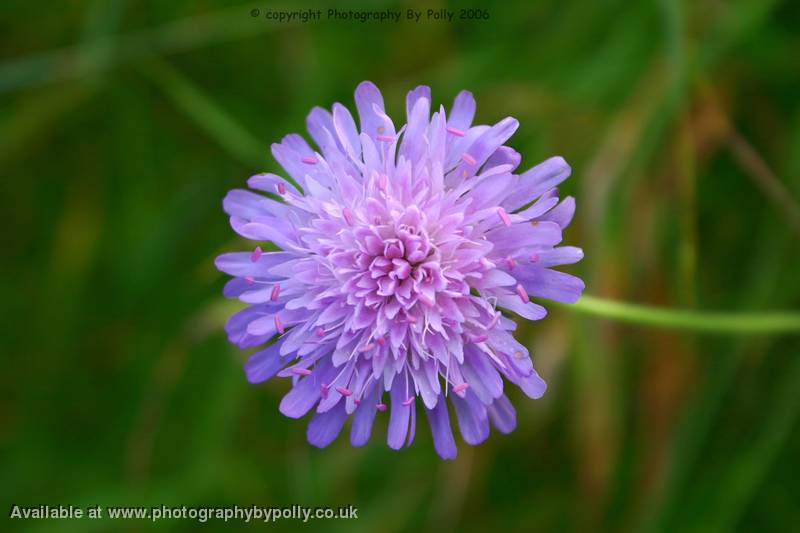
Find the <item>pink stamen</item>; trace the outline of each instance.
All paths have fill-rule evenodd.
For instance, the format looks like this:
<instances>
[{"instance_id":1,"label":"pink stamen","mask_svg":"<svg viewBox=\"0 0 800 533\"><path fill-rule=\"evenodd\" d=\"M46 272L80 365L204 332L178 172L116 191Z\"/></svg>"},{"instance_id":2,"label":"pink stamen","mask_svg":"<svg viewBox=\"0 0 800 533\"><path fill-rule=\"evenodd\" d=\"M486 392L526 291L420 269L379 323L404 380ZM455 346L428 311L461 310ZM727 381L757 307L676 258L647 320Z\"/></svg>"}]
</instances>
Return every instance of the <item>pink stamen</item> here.
<instances>
[{"instance_id":1,"label":"pink stamen","mask_svg":"<svg viewBox=\"0 0 800 533\"><path fill-rule=\"evenodd\" d=\"M328 398L329 386L326 384L322 384L320 387L320 391L322 399L326 399Z\"/></svg>"},{"instance_id":2,"label":"pink stamen","mask_svg":"<svg viewBox=\"0 0 800 533\"><path fill-rule=\"evenodd\" d=\"M253 277L251 276L248 276L244 277L244 281L245 281L247 285L253 285L254 283L255 282Z\"/></svg>"},{"instance_id":3,"label":"pink stamen","mask_svg":"<svg viewBox=\"0 0 800 533\"><path fill-rule=\"evenodd\" d=\"M303 157L302 157L301 161L306 164L313 165L318 163L318 159L316 157L312 156L305 156Z\"/></svg>"},{"instance_id":4,"label":"pink stamen","mask_svg":"<svg viewBox=\"0 0 800 533\"><path fill-rule=\"evenodd\" d=\"M291 367L291 372L297 375L306 376L311 375L312 371L306 368L298 367L293 367L292 369Z\"/></svg>"},{"instance_id":5,"label":"pink stamen","mask_svg":"<svg viewBox=\"0 0 800 533\"><path fill-rule=\"evenodd\" d=\"M366 352L372 350L375 346L375 344L373 343L369 343L365 345L360 349L360 352Z\"/></svg>"},{"instance_id":6,"label":"pink stamen","mask_svg":"<svg viewBox=\"0 0 800 533\"><path fill-rule=\"evenodd\" d=\"M462 156L462 160L469 165L474 166L477 162L475 158L471 155L470 154L465 152Z\"/></svg>"},{"instance_id":7,"label":"pink stamen","mask_svg":"<svg viewBox=\"0 0 800 533\"><path fill-rule=\"evenodd\" d=\"M385 142L392 142L395 140L394 136L384 135L377 135L377 140Z\"/></svg>"},{"instance_id":8,"label":"pink stamen","mask_svg":"<svg viewBox=\"0 0 800 533\"><path fill-rule=\"evenodd\" d=\"M528 295L524 288L520 283L516 287L516 292L519 296L523 303L527 304L530 300Z\"/></svg>"},{"instance_id":9,"label":"pink stamen","mask_svg":"<svg viewBox=\"0 0 800 533\"><path fill-rule=\"evenodd\" d=\"M285 333L285 329L283 324L278 314L276 314L274 318L275 327L279 334L283 334Z\"/></svg>"},{"instance_id":10,"label":"pink stamen","mask_svg":"<svg viewBox=\"0 0 800 533\"><path fill-rule=\"evenodd\" d=\"M511 257L510 256L505 259L505 260L509 270L513 270L516 265L516 261Z\"/></svg>"},{"instance_id":11,"label":"pink stamen","mask_svg":"<svg viewBox=\"0 0 800 533\"><path fill-rule=\"evenodd\" d=\"M377 405L376 403L376 409L379 411L384 412L388 409L387 408L386 404L382 403L378 403Z\"/></svg>"},{"instance_id":12,"label":"pink stamen","mask_svg":"<svg viewBox=\"0 0 800 533\"><path fill-rule=\"evenodd\" d=\"M417 322L417 318L412 315L406 315L406 319L409 323L414 324L418 323Z\"/></svg>"},{"instance_id":13,"label":"pink stamen","mask_svg":"<svg viewBox=\"0 0 800 533\"><path fill-rule=\"evenodd\" d=\"M457 394L460 394L469 388L469 384L467 383L461 383L452 387L452 391Z\"/></svg>"},{"instance_id":14,"label":"pink stamen","mask_svg":"<svg viewBox=\"0 0 800 533\"><path fill-rule=\"evenodd\" d=\"M408 406L414 403L415 399L414 397L410 397L408 398L402 402L401 402L403 406Z\"/></svg>"},{"instance_id":15,"label":"pink stamen","mask_svg":"<svg viewBox=\"0 0 800 533\"><path fill-rule=\"evenodd\" d=\"M342 211L343 216L348 225L353 225L354 221L353 215L352 211L348 208L344 208Z\"/></svg>"},{"instance_id":16,"label":"pink stamen","mask_svg":"<svg viewBox=\"0 0 800 533\"><path fill-rule=\"evenodd\" d=\"M282 195L286 194L286 188L284 183L280 183L280 181L277 185L277 189L279 194Z\"/></svg>"},{"instance_id":17,"label":"pink stamen","mask_svg":"<svg viewBox=\"0 0 800 533\"><path fill-rule=\"evenodd\" d=\"M315 335L320 338L324 337L326 333L325 334L325 330L321 327L317 327L315 331Z\"/></svg>"},{"instance_id":18,"label":"pink stamen","mask_svg":"<svg viewBox=\"0 0 800 533\"><path fill-rule=\"evenodd\" d=\"M378 335L380 336L375 337L375 341L381 346L385 345L386 340L385 339L383 335Z\"/></svg>"},{"instance_id":19,"label":"pink stamen","mask_svg":"<svg viewBox=\"0 0 800 533\"><path fill-rule=\"evenodd\" d=\"M378 182L378 186L380 190L385 191L388 185L388 176L385 174L381 174L379 177Z\"/></svg>"},{"instance_id":20,"label":"pink stamen","mask_svg":"<svg viewBox=\"0 0 800 533\"><path fill-rule=\"evenodd\" d=\"M505 210L501 207L497 208L497 213L502 222L508 227L512 226L511 225L511 221L508 215Z\"/></svg>"},{"instance_id":21,"label":"pink stamen","mask_svg":"<svg viewBox=\"0 0 800 533\"><path fill-rule=\"evenodd\" d=\"M490 338L485 334L481 334L483 335L474 336L471 338L472 342L476 344L484 342Z\"/></svg>"},{"instance_id":22,"label":"pink stamen","mask_svg":"<svg viewBox=\"0 0 800 533\"><path fill-rule=\"evenodd\" d=\"M529 260L534 263L539 261L539 255L534 253L529 256Z\"/></svg>"},{"instance_id":23,"label":"pink stamen","mask_svg":"<svg viewBox=\"0 0 800 533\"><path fill-rule=\"evenodd\" d=\"M355 398L354 403L356 406L360 406L361 402L361 400L360 399L356 399Z\"/></svg>"},{"instance_id":24,"label":"pink stamen","mask_svg":"<svg viewBox=\"0 0 800 533\"><path fill-rule=\"evenodd\" d=\"M279 297L281 288L279 283L274 285L272 289L270 298L272 301L276 301Z\"/></svg>"},{"instance_id":25,"label":"pink stamen","mask_svg":"<svg viewBox=\"0 0 800 533\"><path fill-rule=\"evenodd\" d=\"M259 260L262 255L263 252L260 246L257 246L252 253L250 257L251 262L255 263Z\"/></svg>"},{"instance_id":26,"label":"pink stamen","mask_svg":"<svg viewBox=\"0 0 800 533\"><path fill-rule=\"evenodd\" d=\"M340 393L343 396L348 397L352 395L352 391L344 387L336 387L336 391Z\"/></svg>"},{"instance_id":27,"label":"pink stamen","mask_svg":"<svg viewBox=\"0 0 800 533\"><path fill-rule=\"evenodd\" d=\"M463 137L465 134L463 131L454 127L448 127L446 131L454 135L459 137Z\"/></svg>"}]
</instances>

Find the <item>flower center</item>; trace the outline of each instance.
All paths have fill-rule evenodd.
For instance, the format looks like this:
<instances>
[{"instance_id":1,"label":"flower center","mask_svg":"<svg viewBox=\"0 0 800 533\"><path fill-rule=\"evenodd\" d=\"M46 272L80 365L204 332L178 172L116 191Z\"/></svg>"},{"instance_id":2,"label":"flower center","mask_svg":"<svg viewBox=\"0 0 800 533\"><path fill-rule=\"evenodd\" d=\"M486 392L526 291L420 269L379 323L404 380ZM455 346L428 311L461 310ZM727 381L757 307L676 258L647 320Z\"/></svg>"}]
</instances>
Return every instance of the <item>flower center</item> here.
<instances>
[{"instance_id":1,"label":"flower center","mask_svg":"<svg viewBox=\"0 0 800 533\"><path fill-rule=\"evenodd\" d=\"M390 319L401 309L408 311L418 303L425 306L435 306L437 292L447 289L449 281L443 274L440 254L425 228L425 221L418 209L412 206L394 221L386 222L378 220L372 225L355 225L340 236L342 244L330 256L341 281L349 303L376 310L385 305Z\"/></svg>"}]
</instances>

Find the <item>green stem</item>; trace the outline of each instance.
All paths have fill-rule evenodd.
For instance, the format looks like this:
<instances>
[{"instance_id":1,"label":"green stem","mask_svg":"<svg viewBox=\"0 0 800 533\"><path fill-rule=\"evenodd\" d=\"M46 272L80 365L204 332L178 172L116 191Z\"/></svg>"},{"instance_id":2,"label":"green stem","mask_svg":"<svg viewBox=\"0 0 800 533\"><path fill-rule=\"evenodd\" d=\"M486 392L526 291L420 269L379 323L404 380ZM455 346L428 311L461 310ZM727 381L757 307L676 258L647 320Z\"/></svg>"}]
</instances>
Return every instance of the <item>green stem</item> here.
<instances>
[{"instance_id":1,"label":"green stem","mask_svg":"<svg viewBox=\"0 0 800 533\"><path fill-rule=\"evenodd\" d=\"M800 313L794 312L769 311L745 313L741 312L723 312L660 308L599 298L589 295L583 295L577 303L565 307L582 314L597 316L629 323L673 329L680 329L711 333L751 334L756 333L800 333Z\"/></svg>"}]
</instances>

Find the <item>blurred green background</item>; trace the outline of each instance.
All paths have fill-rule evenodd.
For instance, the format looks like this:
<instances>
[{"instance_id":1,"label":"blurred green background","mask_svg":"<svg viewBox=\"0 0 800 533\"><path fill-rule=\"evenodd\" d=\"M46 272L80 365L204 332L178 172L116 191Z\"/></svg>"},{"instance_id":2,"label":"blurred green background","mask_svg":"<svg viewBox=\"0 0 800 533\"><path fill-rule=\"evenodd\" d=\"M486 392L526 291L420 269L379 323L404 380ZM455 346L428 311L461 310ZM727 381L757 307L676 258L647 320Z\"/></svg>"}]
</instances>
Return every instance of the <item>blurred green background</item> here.
<instances>
[{"instance_id":1,"label":"blurred green background","mask_svg":"<svg viewBox=\"0 0 800 533\"><path fill-rule=\"evenodd\" d=\"M6 0L0 8L0 151L3 230L0 413L1 500L6 516L11 504L136 505L356 505L360 520L315 523L330 531L770 531L796 531L800 522L800 343L797 336L694 332L615 322L563 306L518 330L550 388L543 399L532 402L513 389L519 428L508 437L495 433L477 449L459 442L459 459L444 463L435 454L424 423L412 448L398 453L385 448L385 424L378 423L369 446L353 450L344 435L325 451L305 444L305 422L280 417L276 406L289 385L279 378L259 386L248 385L240 368L247 355L228 345L220 328L235 305L220 295L224 279L212 266L215 254L240 248L220 207L224 193L259 171L279 171L268 146L288 132L303 132L307 110L339 101L351 108L355 84L369 78L383 89L388 111L400 122L406 90L429 83L438 106L466 87L477 95L479 123L515 115L522 125L510 144L520 151L526 168L554 154L564 155L574 169L561 191L578 198L578 213L566 241L584 247L586 260L566 270L582 276L591 295L678 309L737 311L790 310L800 308L800 3L763 0L515 2L488 6L489 21L278 24L250 16L250 10L322 5L149 0L36 3ZM142 531L147 523L52 521L6 523L14 531ZM362 9L458 7L432 1L399 4L352 2L337 7ZM162 529L195 530L194 521L160 521ZM284 520L268 527L291 531L301 524Z\"/></svg>"}]
</instances>

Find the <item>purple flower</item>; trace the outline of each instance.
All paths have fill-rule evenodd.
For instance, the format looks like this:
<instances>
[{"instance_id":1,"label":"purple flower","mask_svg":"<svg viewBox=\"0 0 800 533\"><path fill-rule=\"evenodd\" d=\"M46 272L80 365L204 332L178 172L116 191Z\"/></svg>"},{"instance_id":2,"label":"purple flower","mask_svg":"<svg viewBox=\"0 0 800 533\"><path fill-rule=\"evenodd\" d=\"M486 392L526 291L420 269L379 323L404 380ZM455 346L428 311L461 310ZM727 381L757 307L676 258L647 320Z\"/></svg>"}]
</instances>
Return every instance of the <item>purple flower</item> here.
<instances>
[{"instance_id":1,"label":"purple flower","mask_svg":"<svg viewBox=\"0 0 800 533\"><path fill-rule=\"evenodd\" d=\"M585 288L581 279L549 268L581 260L580 248L557 247L576 207L572 197L560 201L555 187L571 173L562 157L553 157L523 173L514 174L522 156L505 144L519 125L514 118L505 118L493 126L472 125L476 102L468 91L458 94L448 115L442 106L431 115L430 88L422 86L408 93L406 102L407 124L397 128L384 110L383 96L373 83L363 81L354 92L361 128L342 104L334 104L332 112L314 107L307 119L307 128L320 151L315 151L301 136L292 134L272 146L272 154L294 181L269 173L250 177L247 185L270 196L237 189L230 191L222 203L235 231L249 240L274 243L282 251L253 251L223 254L216 259L218 269L233 276L223 293L251 305L231 316L225 328L231 342L242 348L261 346L244 365L249 382L258 383L277 375L292 378L292 388L279 403L282 414L297 419L314 409L307 433L309 443L323 448L336 438L351 415L350 442L357 447L369 441L375 416L388 416L388 445L396 450L414 441L418 397L429 421L436 451L447 460L457 456L446 402L452 403L463 440L474 445L488 438L490 424L505 434L516 428L516 412L503 391L504 377L533 399L541 397L547 386L534 369L527 349L511 336L516 324L499 310L533 320L543 319L547 311L528 296L573 303Z\"/></svg>"}]
</instances>

